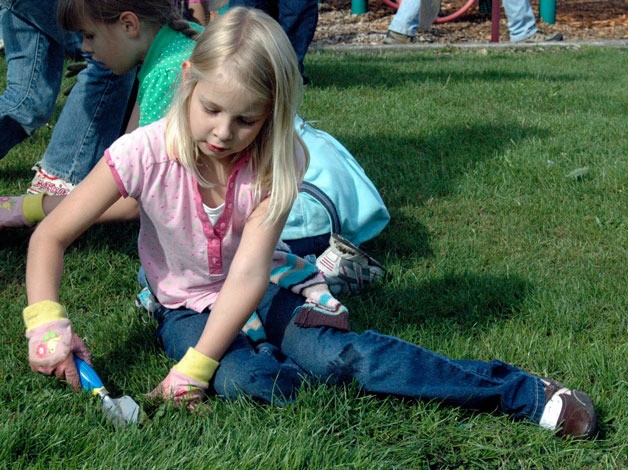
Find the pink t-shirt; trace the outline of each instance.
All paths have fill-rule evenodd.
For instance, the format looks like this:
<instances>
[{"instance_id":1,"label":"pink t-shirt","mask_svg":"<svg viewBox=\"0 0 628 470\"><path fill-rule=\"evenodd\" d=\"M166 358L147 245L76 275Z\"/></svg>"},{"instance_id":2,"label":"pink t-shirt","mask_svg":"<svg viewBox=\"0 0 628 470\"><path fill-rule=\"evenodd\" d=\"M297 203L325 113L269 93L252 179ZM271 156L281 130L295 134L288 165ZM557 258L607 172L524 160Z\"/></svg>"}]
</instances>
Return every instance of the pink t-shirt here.
<instances>
[{"instance_id":1,"label":"pink t-shirt","mask_svg":"<svg viewBox=\"0 0 628 470\"><path fill-rule=\"evenodd\" d=\"M200 312L213 304L223 284L241 238L245 223L258 204L254 192L254 176L248 156L240 158L228 180L224 209L216 225L212 225L203 207L196 179L184 166L165 153L165 120L163 119L118 138L104 154L123 197L131 196L140 203L140 231L138 240L139 256L148 281L160 303L169 308L186 307Z\"/></svg>"}]
</instances>

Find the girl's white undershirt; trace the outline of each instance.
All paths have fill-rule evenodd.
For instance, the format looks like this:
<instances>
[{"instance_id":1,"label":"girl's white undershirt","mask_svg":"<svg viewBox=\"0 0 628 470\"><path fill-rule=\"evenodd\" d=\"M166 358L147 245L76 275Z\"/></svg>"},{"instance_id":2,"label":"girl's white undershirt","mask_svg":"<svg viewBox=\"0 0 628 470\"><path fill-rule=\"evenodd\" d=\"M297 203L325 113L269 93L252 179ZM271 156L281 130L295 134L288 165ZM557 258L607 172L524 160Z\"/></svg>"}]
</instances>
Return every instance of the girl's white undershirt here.
<instances>
[{"instance_id":1,"label":"girl's white undershirt","mask_svg":"<svg viewBox=\"0 0 628 470\"><path fill-rule=\"evenodd\" d=\"M213 227L214 226L215 226L223 211L224 207L224 203L214 208L212 208L204 204L203 205L204 210L208 217Z\"/></svg>"}]
</instances>

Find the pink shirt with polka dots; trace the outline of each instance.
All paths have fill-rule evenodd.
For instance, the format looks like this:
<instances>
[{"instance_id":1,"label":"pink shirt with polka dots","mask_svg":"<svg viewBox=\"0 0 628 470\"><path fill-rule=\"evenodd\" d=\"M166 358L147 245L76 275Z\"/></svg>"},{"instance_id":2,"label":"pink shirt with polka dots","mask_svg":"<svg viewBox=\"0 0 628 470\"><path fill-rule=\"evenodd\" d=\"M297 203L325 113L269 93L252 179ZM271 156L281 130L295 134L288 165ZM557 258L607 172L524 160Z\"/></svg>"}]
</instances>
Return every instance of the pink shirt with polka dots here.
<instances>
[{"instance_id":1,"label":"pink shirt with polka dots","mask_svg":"<svg viewBox=\"0 0 628 470\"><path fill-rule=\"evenodd\" d=\"M224 211L213 227L203 207L196 179L184 166L166 154L164 133L165 123L163 119L121 137L104 154L123 198L130 196L140 203L140 231L138 241L139 256L148 281L160 303L171 309L186 307L200 312L213 304L223 284L241 238L245 223L258 204L254 192L254 177L248 156L240 158L228 180Z\"/></svg>"}]
</instances>

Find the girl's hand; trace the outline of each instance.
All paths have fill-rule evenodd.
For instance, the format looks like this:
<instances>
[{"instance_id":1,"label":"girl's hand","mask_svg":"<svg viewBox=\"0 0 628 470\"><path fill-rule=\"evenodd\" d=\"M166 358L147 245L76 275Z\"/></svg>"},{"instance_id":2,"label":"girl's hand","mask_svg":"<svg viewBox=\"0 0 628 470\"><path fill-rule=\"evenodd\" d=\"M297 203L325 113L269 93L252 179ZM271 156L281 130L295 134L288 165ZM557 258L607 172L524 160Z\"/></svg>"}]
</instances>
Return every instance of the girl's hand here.
<instances>
[{"instance_id":1,"label":"girl's hand","mask_svg":"<svg viewBox=\"0 0 628 470\"><path fill-rule=\"evenodd\" d=\"M166 378L147 396L155 399L172 400L176 406L186 406L190 411L194 411L201 402L205 394L206 386L202 383L172 368Z\"/></svg>"},{"instance_id":2,"label":"girl's hand","mask_svg":"<svg viewBox=\"0 0 628 470\"><path fill-rule=\"evenodd\" d=\"M91 356L83 340L72 331L70 320L65 317L65 309L60 304L50 301L41 301L24 309L24 319L27 327L26 336L29 341L29 362L32 370L47 375L55 375L58 379L67 381L76 391L81 388L80 379L73 359L74 355L91 364Z\"/></svg>"},{"instance_id":3,"label":"girl's hand","mask_svg":"<svg viewBox=\"0 0 628 470\"><path fill-rule=\"evenodd\" d=\"M193 348L189 348L184 357L172 368L167 376L149 395L149 397L169 400L173 400L176 406L185 406L191 410L195 410L200 403L219 363Z\"/></svg>"}]
</instances>

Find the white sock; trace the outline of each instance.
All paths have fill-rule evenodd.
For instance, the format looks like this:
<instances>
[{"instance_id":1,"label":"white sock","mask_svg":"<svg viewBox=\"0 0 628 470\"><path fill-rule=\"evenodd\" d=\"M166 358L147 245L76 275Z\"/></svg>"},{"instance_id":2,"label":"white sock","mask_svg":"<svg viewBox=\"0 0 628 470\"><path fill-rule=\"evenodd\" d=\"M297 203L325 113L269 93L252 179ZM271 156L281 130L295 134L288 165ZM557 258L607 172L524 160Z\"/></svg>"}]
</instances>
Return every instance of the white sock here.
<instances>
[{"instance_id":1,"label":"white sock","mask_svg":"<svg viewBox=\"0 0 628 470\"><path fill-rule=\"evenodd\" d=\"M562 393L569 392L568 388L562 388L555 393L554 393L550 399L546 404L539 423L540 426L547 429L554 430L557 428L559 419L562 409L564 403L560 395Z\"/></svg>"}]
</instances>

